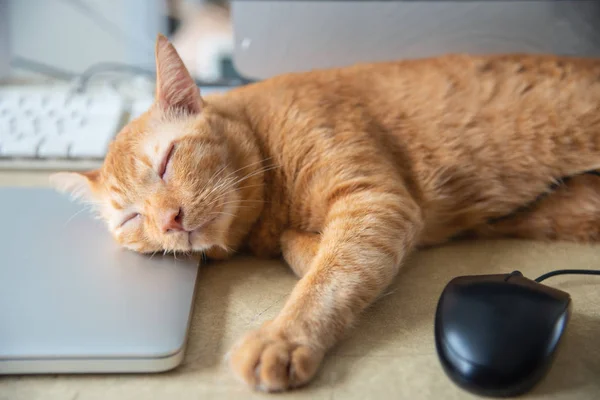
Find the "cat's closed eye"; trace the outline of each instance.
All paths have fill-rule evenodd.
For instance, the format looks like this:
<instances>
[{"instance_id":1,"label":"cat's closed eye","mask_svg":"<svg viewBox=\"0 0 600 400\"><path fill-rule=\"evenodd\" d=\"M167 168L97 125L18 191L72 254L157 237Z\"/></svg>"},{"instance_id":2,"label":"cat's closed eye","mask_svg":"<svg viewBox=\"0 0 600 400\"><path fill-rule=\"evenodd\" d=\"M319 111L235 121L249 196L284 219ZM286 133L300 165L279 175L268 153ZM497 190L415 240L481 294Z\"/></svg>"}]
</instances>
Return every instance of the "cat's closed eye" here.
<instances>
[{"instance_id":1,"label":"cat's closed eye","mask_svg":"<svg viewBox=\"0 0 600 400\"><path fill-rule=\"evenodd\" d=\"M159 177L163 180L165 179L165 175L167 171L168 166L174 151L175 147L174 143L171 143L168 148L163 159L162 159L158 172Z\"/></svg>"},{"instance_id":2,"label":"cat's closed eye","mask_svg":"<svg viewBox=\"0 0 600 400\"><path fill-rule=\"evenodd\" d=\"M132 222L141 216L140 215L139 213L134 213L127 215L121 222L118 227L122 227L124 226L128 223Z\"/></svg>"}]
</instances>

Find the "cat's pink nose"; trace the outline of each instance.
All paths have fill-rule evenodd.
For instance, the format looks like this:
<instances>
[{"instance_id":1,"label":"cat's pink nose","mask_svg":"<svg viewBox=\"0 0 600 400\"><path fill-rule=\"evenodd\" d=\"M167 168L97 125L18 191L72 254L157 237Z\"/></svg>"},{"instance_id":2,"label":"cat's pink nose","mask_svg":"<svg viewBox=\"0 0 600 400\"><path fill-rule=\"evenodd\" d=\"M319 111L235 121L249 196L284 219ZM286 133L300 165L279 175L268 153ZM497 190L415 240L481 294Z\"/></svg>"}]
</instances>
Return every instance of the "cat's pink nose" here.
<instances>
[{"instance_id":1,"label":"cat's pink nose","mask_svg":"<svg viewBox=\"0 0 600 400\"><path fill-rule=\"evenodd\" d=\"M174 231L185 231L185 230L182 224L182 218L183 214L181 209L173 209L167 211L163 216L162 229L163 233Z\"/></svg>"}]
</instances>

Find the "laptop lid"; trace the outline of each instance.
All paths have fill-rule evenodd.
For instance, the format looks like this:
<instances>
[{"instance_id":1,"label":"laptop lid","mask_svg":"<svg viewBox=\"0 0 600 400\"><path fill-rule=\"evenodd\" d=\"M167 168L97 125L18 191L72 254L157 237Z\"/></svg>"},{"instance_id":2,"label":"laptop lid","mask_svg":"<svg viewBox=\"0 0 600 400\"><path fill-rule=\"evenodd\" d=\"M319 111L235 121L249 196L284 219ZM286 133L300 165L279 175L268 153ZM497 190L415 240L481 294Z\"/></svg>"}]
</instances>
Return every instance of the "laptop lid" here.
<instances>
[{"instance_id":1,"label":"laptop lid","mask_svg":"<svg viewBox=\"0 0 600 400\"><path fill-rule=\"evenodd\" d=\"M198 259L158 255L150 257L125 250L117 245L102 222L96 219L80 205L49 189L0 188L0 256L0 373L89 372L130 372L155 371L173 368L181 359L191 312L198 269Z\"/></svg>"}]
</instances>

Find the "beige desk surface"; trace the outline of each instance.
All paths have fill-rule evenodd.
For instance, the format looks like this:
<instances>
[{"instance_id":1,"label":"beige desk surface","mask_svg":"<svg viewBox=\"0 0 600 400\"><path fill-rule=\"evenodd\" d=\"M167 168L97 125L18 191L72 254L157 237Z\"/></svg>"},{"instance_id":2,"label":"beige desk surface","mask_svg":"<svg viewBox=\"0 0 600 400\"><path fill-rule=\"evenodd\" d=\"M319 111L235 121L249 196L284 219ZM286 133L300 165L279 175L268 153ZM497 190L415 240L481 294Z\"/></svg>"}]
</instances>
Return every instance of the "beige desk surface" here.
<instances>
[{"instance_id":1,"label":"beige desk surface","mask_svg":"<svg viewBox=\"0 0 600 400\"><path fill-rule=\"evenodd\" d=\"M444 375L438 362L433 341L433 315L438 297L445 284L454 276L469 274L502 273L518 269L531 278L557 268L600 268L600 247L506 241L497 242L459 243L415 254L406 264L402 272L387 294L364 315L361 322L344 342L332 351L315 382L309 388L282 395L269 395L253 393L232 378L221 360L233 341L246 331L275 316L295 282L293 276L280 261L258 261L245 257L231 262L204 267L201 271L198 292L186 359L181 367L169 373L150 375L66 376L0 377L0 400L41 399L81 400L253 398L318 399L452 399L475 398L456 388ZM555 278L548 283L571 293L574 304L574 313L557 358L547 378L526 398L545 399L600 399L600 278L571 276ZM46 174L0 172L0 185L45 185Z\"/></svg>"}]
</instances>

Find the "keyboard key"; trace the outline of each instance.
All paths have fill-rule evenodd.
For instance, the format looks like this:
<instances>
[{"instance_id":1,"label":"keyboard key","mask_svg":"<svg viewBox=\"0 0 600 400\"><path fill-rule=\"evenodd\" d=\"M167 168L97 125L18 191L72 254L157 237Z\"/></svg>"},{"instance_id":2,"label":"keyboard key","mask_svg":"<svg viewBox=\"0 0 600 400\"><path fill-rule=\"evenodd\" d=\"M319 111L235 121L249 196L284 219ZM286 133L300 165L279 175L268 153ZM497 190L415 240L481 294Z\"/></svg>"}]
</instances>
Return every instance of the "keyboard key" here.
<instances>
[{"instance_id":1,"label":"keyboard key","mask_svg":"<svg viewBox=\"0 0 600 400\"><path fill-rule=\"evenodd\" d=\"M41 108L42 104L42 93L31 93L22 99L20 103L21 109L26 115L28 111L31 114L35 112Z\"/></svg>"},{"instance_id":2,"label":"keyboard key","mask_svg":"<svg viewBox=\"0 0 600 400\"><path fill-rule=\"evenodd\" d=\"M19 119L16 124L16 131L23 135L28 136L34 135L35 131L35 127L33 122L33 118L31 119Z\"/></svg>"},{"instance_id":3,"label":"keyboard key","mask_svg":"<svg viewBox=\"0 0 600 400\"><path fill-rule=\"evenodd\" d=\"M74 143L69 154L69 158L103 158L106 153L108 144L94 138L96 140L80 141Z\"/></svg>"},{"instance_id":4,"label":"keyboard key","mask_svg":"<svg viewBox=\"0 0 600 400\"><path fill-rule=\"evenodd\" d=\"M73 119L69 120L66 120L62 126L61 132L66 136L71 137L76 137L86 133L84 132L89 128L82 123L82 119Z\"/></svg>"},{"instance_id":5,"label":"keyboard key","mask_svg":"<svg viewBox=\"0 0 600 400\"><path fill-rule=\"evenodd\" d=\"M39 125L39 135L46 138L51 139L59 136L64 135L65 132L57 125L55 121L45 120L40 120Z\"/></svg>"},{"instance_id":6,"label":"keyboard key","mask_svg":"<svg viewBox=\"0 0 600 400\"><path fill-rule=\"evenodd\" d=\"M12 131L9 121L6 119L1 119L0 117L0 138L6 137L10 135Z\"/></svg>"},{"instance_id":7,"label":"keyboard key","mask_svg":"<svg viewBox=\"0 0 600 400\"><path fill-rule=\"evenodd\" d=\"M71 136L73 143L69 156L73 158L83 158L87 157L96 158L102 158L106 153L109 142L114 137L116 129L116 124L106 124L106 120L105 123L90 124L91 126L83 130L76 136Z\"/></svg>"},{"instance_id":8,"label":"keyboard key","mask_svg":"<svg viewBox=\"0 0 600 400\"><path fill-rule=\"evenodd\" d=\"M40 144L38 151L38 156L42 158L68 158L68 153L69 147L71 143L68 138L48 138Z\"/></svg>"}]
</instances>

